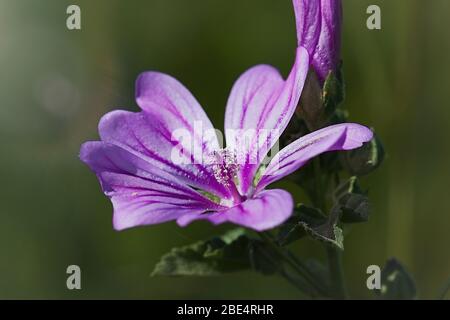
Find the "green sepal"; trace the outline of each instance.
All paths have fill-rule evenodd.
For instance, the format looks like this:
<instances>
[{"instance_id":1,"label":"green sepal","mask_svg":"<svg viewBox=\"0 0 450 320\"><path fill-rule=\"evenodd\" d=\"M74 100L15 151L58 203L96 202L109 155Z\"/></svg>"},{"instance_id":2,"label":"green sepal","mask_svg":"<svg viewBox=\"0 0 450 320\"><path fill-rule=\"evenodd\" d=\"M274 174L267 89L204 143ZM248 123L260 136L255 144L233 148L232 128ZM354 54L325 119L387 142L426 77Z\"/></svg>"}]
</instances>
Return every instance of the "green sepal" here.
<instances>
[{"instance_id":1,"label":"green sepal","mask_svg":"<svg viewBox=\"0 0 450 320\"><path fill-rule=\"evenodd\" d=\"M342 67L342 62L335 71L330 71L325 81L323 86L322 97L322 102L324 106L324 111L327 117L333 115L339 106L345 99L345 86Z\"/></svg>"},{"instance_id":2,"label":"green sepal","mask_svg":"<svg viewBox=\"0 0 450 320\"><path fill-rule=\"evenodd\" d=\"M359 176L366 175L373 171L379 167L383 161L385 156L384 148L381 141L376 134L370 142L366 143L361 147L357 149L347 151L340 153L343 167L352 175L356 175Z\"/></svg>"},{"instance_id":3,"label":"green sepal","mask_svg":"<svg viewBox=\"0 0 450 320\"><path fill-rule=\"evenodd\" d=\"M358 177L353 176L338 186L334 192L335 206L341 210L341 214L340 221L344 223L359 223L368 221L370 213L370 204L369 199L365 192L361 188L358 182Z\"/></svg>"}]
</instances>

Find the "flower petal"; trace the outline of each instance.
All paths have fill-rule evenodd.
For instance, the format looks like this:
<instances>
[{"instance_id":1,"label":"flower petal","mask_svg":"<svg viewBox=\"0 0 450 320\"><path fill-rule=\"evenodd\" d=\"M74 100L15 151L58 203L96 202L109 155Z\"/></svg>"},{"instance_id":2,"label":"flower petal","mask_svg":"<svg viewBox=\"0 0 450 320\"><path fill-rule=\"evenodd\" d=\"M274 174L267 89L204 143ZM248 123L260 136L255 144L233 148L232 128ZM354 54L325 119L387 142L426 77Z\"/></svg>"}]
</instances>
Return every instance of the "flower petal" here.
<instances>
[{"instance_id":1,"label":"flower petal","mask_svg":"<svg viewBox=\"0 0 450 320\"><path fill-rule=\"evenodd\" d=\"M201 151L210 152L219 149L217 138L206 141L202 141L201 135L207 130L214 130L213 126L206 114L198 102L192 95L179 81L172 77L162 73L149 71L140 74L136 82L136 100L141 109L150 114L157 120L165 125L170 133L181 128L188 130L195 138L193 142L200 143ZM195 130L196 122L204 130Z\"/></svg>"},{"instance_id":2,"label":"flower petal","mask_svg":"<svg viewBox=\"0 0 450 320\"><path fill-rule=\"evenodd\" d=\"M305 48L299 47L297 51L295 63L286 81L283 81L278 72L272 67L263 65L252 68L243 74L234 85L227 104L225 118L225 124L227 147L236 153L241 167L238 177L240 183L239 187L242 194L246 194L252 184L253 178L257 169L267 153L273 146L288 124L297 106L308 70L309 62L309 56Z\"/></svg>"},{"instance_id":3,"label":"flower petal","mask_svg":"<svg viewBox=\"0 0 450 320\"><path fill-rule=\"evenodd\" d=\"M202 212L210 210L223 209L218 204L214 203L168 173L153 166L144 160L115 145L103 142L87 142L82 145L80 152L80 158L96 173L105 194L110 197L114 207L114 227L118 230L140 225L159 223L176 219L181 216L188 213Z\"/></svg>"},{"instance_id":4,"label":"flower petal","mask_svg":"<svg viewBox=\"0 0 450 320\"><path fill-rule=\"evenodd\" d=\"M293 2L296 20L297 35L298 41L298 46L302 46L306 48L311 56L314 54L319 38L321 30L321 0L293 0Z\"/></svg>"},{"instance_id":5,"label":"flower petal","mask_svg":"<svg viewBox=\"0 0 450 320\"><path fill-rule=\"evenodd\" d=\"M119 197L114 197L111 199L114 208L113 225L114 229L118 231L134 227L150 225L173 221L186 214L201 213L205 211L204 209L196 209L168 204L163 202L154 202L151 197L142 197L131 203Z\"/></svg>"},{"instance_id":6,"label":"flower petal","mask_svg":"<svg viewBox=\"0 0 450 320\"><path fill-rule=\"evenodd\" d=\"M366 127L358 124L347 123L330 126L311 133L300 138L290 144L280 151L270 162L257 186L257 190L260 190L271 183L280 179L295 171L301 167L312 158L322 153L330 151L349 150L360 147L363 143L371 140L373 135L372 131Z\"/></svg>"},{"instance_id":7,"label":"flower petal","mask_svg":"<svg viewBox=\"0 0 450 320\"><path fill-rule=\"evenodd\" d=\"M167 159L169 149L174 152L174 144L182 147L184 152L192 158L194 164L191 165L193 172L203 182L197 187L226 198L230 197L229 191L215 180L211 167L207 165L211 155L220 148L215 129L201 106L189 91L177 79L165 74L151 71L142 73L136 81L136 100L141 109L150 116L148 122L155 123L155 128L166 141L171 136L172 143L166 148L159 145L152 148ZM165 150L163 155L161 150Z\"/></svg>"},{"instance_id":8,"label":"flower petal","mask_svg":"<svg viewBox=\"0 0 450 320\"><path fill-rule=\"evenodd\" d=\"M155 116L145 112L136 113L118 110L109 113L103 116L99 124L99 133L102 140L118 146L132 154L144 160L153 166L169 173L188 184L196 188L201 189L225 198L229 198L229 191L215 179L212 168L204 163L204 156L202 152L208 152L190 138L191 133L185 132L180 135L172 135L172 125L164 122Z\"/></svg>"},{"instance_id":9,"label":"flower petal","mask_svg":"<svg viewBox=\"0 0 450 320\"><path fill-rule=\"evenodd\" d=\"M215 224L220 224L225 222L229 222L259 231L267 230L275 227L286 221L292 215L293 205L293 199L289 192L279 189L265 190L256 194L253 198L249 199L234 207L222 211L211 213L186 215L176 220L180 226L184 226L195 220L207 220Z\"/></svg>"},{"instance_id":10,"label":"flower petal","mask_svg":"<svg viewBox=\"0 0 450 320\"><path fill-rule=\"evenodd\" d=\"M312 63L319 77L322 81L325 80L329 72L335 69L340 60L340 46L341 36L342 14L342 7L341 0L321 0L321 30L319 40L312 59Z\"/></svg>"},{"instance_id":11,"label":"flower petal","mask_svg":"<svg viewBox=\"0 0 450 320\"><path fill-rule=\"evenodd\" d=\"M226 222L225 217L222 213L223 212L211 212L207 213L203 212L195 212L193 213L187 214L180 217L176 220L178 225L181 227L185 227L189 225L191 223L198 220L206 220L216 225Z\"/></svg>"}]
</instances>

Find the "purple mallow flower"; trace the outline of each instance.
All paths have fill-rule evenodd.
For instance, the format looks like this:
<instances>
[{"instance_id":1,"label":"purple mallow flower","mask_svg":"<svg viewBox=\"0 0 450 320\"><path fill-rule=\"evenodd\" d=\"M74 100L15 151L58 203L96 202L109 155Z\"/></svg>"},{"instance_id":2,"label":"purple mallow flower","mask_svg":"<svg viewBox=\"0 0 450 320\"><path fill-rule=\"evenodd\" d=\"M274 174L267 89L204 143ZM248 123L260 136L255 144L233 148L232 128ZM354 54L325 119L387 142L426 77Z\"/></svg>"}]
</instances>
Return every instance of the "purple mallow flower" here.
<instances>
[{"instance_id":1,"label":"purple mallow flower","mask_svg":"<svg viewBox=\"0 0 450 320\"><path fill-rule=\"evenodd\" d=\"M113 111L103 116L99 124L100 141L86 142L81 146L80 157L96 174L106 195L111 198L114 210L113 225L117 230L175 220L182 227L195 220L207 220L215 224L229 222L260 231L272 228L284 222L291 215L293 208L293 197L286 191L279 189L264 189L271 183L277 181L298 169L312 158L327 151L356 149L372 138L372 132L364 126L349 123L330 126L302 137L290 144L275 155L267 165L263 164L263 158L276 142L291 118L298 104L310 63L308 51L300 46L296 53L296 60L287 80L283 79L277 70L270 66L264 65L255 66L243 74L233 86L226 108L225 121L226 149L221 149L217 138L202 139L201 134L214 128L200 105L187 89L175 79L167 75L155 72L146 72L140 75L136 84L136 100L142 112ZM249 148L243 148L239 136L233 133L237 130L255 130ZM175 140L173 132L182 129L190 134L191 139ZM174 147L189 161L185 163L172 161ZM203 160L212 158L218 160L212 164ZM200 122L202 132L193 129Z\"/></svg>"},{"instance_id":2,"label":"purple mallow flower","mask_svg":"<svg viewBox=\"0 0 450 320\"><path fill-rule=\"evenodd\" d=\"M330 71L334 71L340 60L340 47L342 19L342 7L341 0L293 0L296 19L297 30L298 46L302 46L306 48L311 58L311 64L321 81L325 80Z\"/></svg>"}]
</instances>

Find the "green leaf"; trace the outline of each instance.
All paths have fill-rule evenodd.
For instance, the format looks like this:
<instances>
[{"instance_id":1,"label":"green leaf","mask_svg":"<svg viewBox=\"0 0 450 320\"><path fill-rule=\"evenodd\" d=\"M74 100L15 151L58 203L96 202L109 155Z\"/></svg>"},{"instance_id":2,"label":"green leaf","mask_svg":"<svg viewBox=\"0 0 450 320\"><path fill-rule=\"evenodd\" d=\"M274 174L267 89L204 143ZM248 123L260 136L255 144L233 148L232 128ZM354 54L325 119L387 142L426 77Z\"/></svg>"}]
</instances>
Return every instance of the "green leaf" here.
<instances>
[{"instance_id":1,"label":"green leaf","mask_svg":"<svg viewBox=\"0 0 450 320\"><path fill-rule=\"evenodd\" d=\"M232 230L220 237L215 237L207 241L200 241L190 245L179 248L173 248L170 252L163 256L155 267L151 275L176 276L211 276L240 271L248 269L253 269L266 275L276 273L282 270L283 266L280 257L276 251L263 241L256 239L252 239L245 234L245 230L240 228Z\"/></svg>"},{"instance_id":2,"label":"green leaf","mask_svg":"<svg viewBox=\"0 0 450 320\"><path fill-rule=\"evenodd\" d=\"M400 262L395 259L391 259L387 261L387 262L381 273L381 290L379 290L379 295L381 299L392 300L408 300L415 299L417 294L416 286L414 281L410 274L406 270L401 264Z\"/></svg>"},{"instance_id":3,"label":"green leaf","mask_svg":"<svg viewBox=\"0 0 450 320\"><path fill-rule=\"evenodd\" d=\"M344 251L344 245L343 243L344 239L343 232L341 228L335 224L332 224L328 222L323 225L316 228L307 229L312 237L329 245L335 246L340 249Z\"/></svg>"},{"instance_id":4,"label":"green leaf","mask_svg":"<svg viewBox=\"0 0 450 320\"><path fill-rule=\"evenodd\" d=\"M277 237L277 244L284 246L303 237L303 236L308 235L315 239L337 247L343 250L343 234L342 229L337 226L340 212L333 211L327 218L319 209L306 206L301 204L295 209L293 217L281 227Z\"/></svg>"},{"instance_id":5,"label":"green leaf","mask_svg":"<svg viewBox=\"0 0 450 320\"><path fill-rule=\"evenodd\" d=\"M346 223L355 223L364 222L368 221L370 212L370 204L369 199L365 193L364 193L359 185L357 177L353 176L343 183L337 187L334 193L335 202L335 206L341 210L341 214L340 221Z\"/></svg>"},{"instance_id":6,"label":"green leaf","mask_svg":"<svg viewBox=\"0 0 450 320\"><path fill-rule=\"evenodd\" d=\"M306 228L307 232L314 238L318 240L323 242L328 245L334 246L344 251L344 243L343 245L344 238L342 229L338 225L339 219L342 211L338 208L333 208L330 213L325 223L321 224L320 226L314 227Z\"/></svg>"},{"instance_id":7,"label":"green leaf","mask_svg":"<svg viewBox=\"0 0 450 320\"><path fill-rule=\"evenodd\" d=\"M325 223L327 219L322 212L318 209L310 207L301 204L296 207L292 216L289 220L280 227L279 232L277 236L277 243L282 246L287 245L307 235L307 228L317 227Z\"/></svg>"},{"instance_id":8,"label":"green leaf","mask_svg":"<svg viewBox=\"0 0 450 320\"><path fill-rule=\"evenodd\" d=\"M200 241L191 245L186 246L179 248L173 248L170 252L163 256L156 266L152 274L153 276L158 275L180 276L184 275L199 276L209 276L238 271L250 268L251 266L248 254L250 240L245 234L244 229L236 229L227 233L221 237L216 237L207 241Z\"/></svg>"},{"instance_id":9,"label":"green leaf","mask_svg":"<svg viewBox=\"0 0 450 320\"><path fill-rule=\"evenodd\" d=\"M360 148L340 153L341 157L341 161L344 168L351 174L360 176L365 175L373 171L379 167L383 161L385 155L384 148L380 140L376 134L370 142L366 143Z\"/></svg>"}]
</instances>

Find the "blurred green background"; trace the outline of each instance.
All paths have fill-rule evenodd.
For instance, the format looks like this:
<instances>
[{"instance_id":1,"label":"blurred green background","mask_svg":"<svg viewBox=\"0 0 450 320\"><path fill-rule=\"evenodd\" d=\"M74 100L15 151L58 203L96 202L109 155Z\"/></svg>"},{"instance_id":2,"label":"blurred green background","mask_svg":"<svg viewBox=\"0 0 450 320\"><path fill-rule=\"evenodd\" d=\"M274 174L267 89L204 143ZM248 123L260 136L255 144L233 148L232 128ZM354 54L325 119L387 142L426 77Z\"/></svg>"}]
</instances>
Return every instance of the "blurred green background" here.
<instances>
[{"instance_id":1,"label":"blurred green background","mask_svg":"<svg viewBox=\"0 0 450 320\"><path fill-rule=\"evenodd\" d=\"M151 278L149 274L160 256L172 247L187 244L223 232L228 226L216 228L202 221L182 229L171 223L119 232L113 231L111 223L112 206L101 192L96 177L77 158L82 141L98 139L96 127L100 116L115 108L138 110L134 101L134 79L143 70L159 70L173 75L182 81L200 101L217 127L222 128L224 108L233 81L247 68L258 63L268 63L278 67L285 76L292 65L296 43L294 19L290 1L260 0L133 0L62 1L0 0L0 198L0 298L182 298L299 298L297 291L280 278L244 273L214 278ZM344 262L351 292L354 297L367 298L371 296L366 287L366 267L372 264L383 265L387 258L397 256L416 277L421 298L434 298L450 273L450 203L449 199L450 127L450 1L446 0L344 0L344 21L343 55L347 85L346 107L351 111L351 120L374 127L386 146L387 158L381 169L363 181L369 187L374 209L369 223L355 226L346 238ZM379 4L382 10L382 31L369 31L366 27L366 8L371 4ZM66 267L75 263L82 268L82 291L66 290ZM82 11L82 31L66 30L66 9L69 4L78 4ZM321 255L321 247L305 239L294 249L302 256Z\"/></svg>"}]
</instances>

